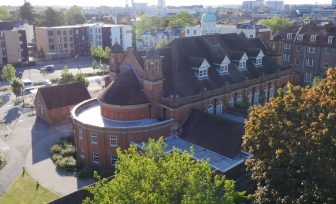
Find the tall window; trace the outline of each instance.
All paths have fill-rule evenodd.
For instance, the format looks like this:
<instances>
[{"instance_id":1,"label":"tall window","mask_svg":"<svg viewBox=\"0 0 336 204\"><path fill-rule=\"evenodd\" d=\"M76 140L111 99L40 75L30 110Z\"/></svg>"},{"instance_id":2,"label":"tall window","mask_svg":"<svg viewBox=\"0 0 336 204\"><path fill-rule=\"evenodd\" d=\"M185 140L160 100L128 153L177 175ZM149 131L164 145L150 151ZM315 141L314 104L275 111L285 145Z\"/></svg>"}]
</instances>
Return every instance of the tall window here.
<instances>
[{"instance_id":1,"label":"tall window","mask_svg":"<svg viewBox=\"0 0 336 204\"><path fill-rule=\"evenodd\" d=\"M333 36L329 36L328 39L328 44L332 44L333 40Z\"/></svg>"},{"instance_id":2,"label":"tall window","mask_svg":"<svg viewBox=\"0 0 336 204\"><path fill-rule=\"evenodd\" d=\"M211 114L215 113L214 112L214 109L212 104L209 104L207 108L207 112Z\"/></svg>"},{"instance_id":3,"label":"tall window","mask_svg":"<svg viewBox=\"0 0 336 204\"><path fill-rule=\"evenodd\" d=\"M291 49L291 45L289 44L285 44L284 47L286 49Z\"/></svg>"},{"instance_id":4,"label":"tall window","mask_svg":"<svg viewBox=\"0 0 336 204\"><path fill-rule=\"evenodd\" d=\"M83 132L82 128L79 128L78 131L79 139L83 139Z\"/></svg>"},{"instance_id":5,"label":"tall window","mask_svg":"<svg viewBox=\"0 0 336 204\"><path fill-rule=\"evenodd\" d=\"M80 151L80 156L83 160L85 157L85 152L82 148Z\"/></svg>"},{"instance_id":6,"label":"tall window","mask_svg":"<svg viewBox=\"0 0 336 204\"><path fill-rule=\"evenodd\" d=\"M114 168L116 161L117 163L118 157L113 155L112 155L111 158L111 164Z\"/></svg>"},{"instance_id":7,"label":"tall window","mask_svg":"<svg viewBox=\"0 0 336 204\"><path fill-rule=\"evenodd\" d=\"M263 58L260 57L256 58L256 66L262 66L262 59Z\"/></svg>"},{"instance_id":8,"label":"tall window","mask_svg":"<svg viewBox=\"0 0 336 204\"><path fill-rule=\"evenodd\" d=\"M95 133L91 133L91 143L93 144L97 144L97 134Z\"/></svg>"},{"instance_id":9,"label":"tall window","mask_svg":"<svg viewBox=\"0 0 336 204\"><path fill-rule=\"evenodd\" d=\"M203 79L208 77L208 69L199 69L199 79Z\"/></svg>"},{"instance_id":10,"label":"tall window","mask_svg":"<svg viewBox=\"0 0 336 204\"><path fill-rule=\"evenodd\" d=\"M248 97L248 103L251 104L252 104L252 92L249 92Z\"/></svg>"},{"instance_id":11,"label":"tall window","mask_svg":"<svg viewBox=\"0 0 336 204\"><path fill-rule=\"evenodd\" d=\"M292 33L287 33L287 39L290 39L288 40L292 39Z\"/></svg>"},{"instance_id":12,"label":"tall window","mask_svg":"<svg viewBox=\"0 0 336 204\"><path fill-rule=\"evenodd\" d=\"M308 51L307 49L308 53L315 53L315 47L308 47Z\"/></svg>"},{"instance_id":13,"label":"tall window","mask_svg":"<svg viewBox=\"0 0 336 204\"><path fill-rule=\"evenodd\" d=\"M236 101L237 104L241 104L243 102L243 98L242 95L238 95Z\"/></svg>"},{"instance_id":14,"label":"tall window","mask_svg":"<svg viewBox=\"0 0 336 204\"><path fill-rule=\"evenodd\" d=\"M297 39L298 41L302 41L303 40L303 36L304 35L301 34L297 35Z\"/></svg>"},{"instance_id":15,"label":"tall window","mask_svg":"<svg viewBox=\"0 0 336 204\"><path fill-rule=\"evenodd\" d=\"M254 104L260 103L259 102L259 91L260 90L256 89L254 95Z\"/></svg>"},{"instance_id":16,"label":"tall window","mask_svg":"<svg viewBox=\"0 0 336 204\"><path fill-rule=\"evenodd\" d=\"M306 72L304 78L304 82L309 83L313 82L312 81L312 73Z\"/></svg>"},{"instance_id":17,"label":"tall window","mask_svg":"<svg viewBox=\"0 0 336 204\"><path fill-rule=\"evenodd\" d=\"M265 101L268 101L268 87L266 86L264 90Z\"/></svg>"},{"instance_id":18,"label":"tall window","mask_svg":"<svg viewBox=\"0 0 336 204\"><path fill-rule=\"evenodd\" d=\"M308 66L312 67L314 64L314 60L311 58L306 58L306 66Z\"/></svg>"},{"instance_id":19,"label":"tall window","mask_svg":"<svg viewBox=\"0 0 336 204\"><path fill-rule=\"evenodd\" d=\"M99 164L99 154L95 153L93 153L92 158L92 162L98 164Z\"/></svg>"},{"instance_id":20,"label":"tall window","mask_svg":"<svg viewBox=\"0 0 336 204\"><path fill-rule=\"evenodd\" d=\"M234 101L233 97L231 97L228 102L228 107L234 107Z\"/></svg>"},{"instance_id":21,"label":"tall window","mask_svg":"<svg viewBox=\"0 0 336 204\"><path fill-rule=\"evenodd\" d=\"M285 53L284 55L283 53L283 61L288 62L290 61L290 55Z\"/></svg>"},{"instance_id":22,"label":"tall window","mask_svg":"<svg viewBox=\"0 0 336 204\"><path fill-rule=\"evenodd\" d=\"M118 146L117 137L118 136L113 135L111 136L110 137L110 147L117 147Z\"/></svg>"},{"instance_id":23,"label":"tall window","mask_svg":"<svg viewBox=\"0 0 336 204\"><path fill-rule=\"evenodd\" d=\"M216 107L216 113L218 114L222 113L223 105L222 101L218 101Z\"/></svg>"},{"instance_id":24,"label":"tall window","mask_svg":"<svg viewBox=\"0 0 336 204\"><path fill-rule=\"evenodd\" d=\"M316 37L318 36L314 35L311 35L310 40L310 42L316 42Z\"/></svg>"},{"instance_id":25,"label":"tall window","mask_svg":"<svg viewBox=\"0 0 336 204\"><path fill-rule=\"evenodd\" d=\"M273 85L270 87L269 98L273 98L274 96L274 91L275 89Z\"/></svg>"}]
</instances>

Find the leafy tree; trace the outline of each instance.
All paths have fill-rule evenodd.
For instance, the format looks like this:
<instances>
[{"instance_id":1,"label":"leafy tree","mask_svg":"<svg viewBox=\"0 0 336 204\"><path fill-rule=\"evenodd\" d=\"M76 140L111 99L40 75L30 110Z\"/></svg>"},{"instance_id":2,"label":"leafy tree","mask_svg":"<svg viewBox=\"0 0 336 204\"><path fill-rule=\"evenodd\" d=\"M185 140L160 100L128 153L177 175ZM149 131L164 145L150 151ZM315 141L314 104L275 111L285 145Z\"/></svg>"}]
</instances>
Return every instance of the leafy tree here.
<instances>
[{"instance_id":1,"label":"leafy tree","mask_svg":"<svg viewBox=\"0 0 336 204\"><path fill-rule=\"evenodd\" d=\"M166 47L171 41L169 40L164 40L162 41L158 44L156 45L156 49L161 49Z\"/></svg>"},{"instance_id":2,"label":"leafy tree","mask_svg":"<svg viewBox=\"0 0 336 204\"><path fill-rule=\"evenodd\" d=\"M0 9L0 20L6 21L7 20L11 20L11 15L7 7L3 6L1 6Z\"/></svg>"},{"instance_id":3,"label":"leafy tree","mask_svg":"<svg viewBox=\"0 0 336 204\"><path fill-rule=\"evenodd\" d=\"M16 71L14 66L10 64L9 64L5 66L4 66L2 70L2 78L5 80L12 82L16 77Z\"/></svg>"},{"instance_id":4,"label":"leafy tree","mask_svg":"<svg viewBox=\"0 0 336 204\"><path fill-rule=\"evenodd\" d=\"M195 25L196 23L196 21L191 14L186 11L180 11L180 12L174 15L170 16L168 20L169 20L169 26L172 27L176 26L179 27L184 27L190 25Z\"/></svg>"},{"instance_id":5,"label":"leafy tree","mask_svg":"<svg viewBox=\"0 0 336 204\"><path fill-rule=\"evenodd\" d=\"M254 107L250 109L250 116L245 127L245 133L243 147L254 156L251 159L247 160L246 165L252 174L252 178L257 184L257 188L254 197L256 203L336 203L336 195L335 191L336 177L336 106L336 69L329 69L327 72L327 78L322 80L315 86L303 88L289 85L286 91L280 89L277 97L263 107Z\"/></svg>"},{"instance_id":6,"label":"leafy tree","mask_svg":"<svg viewBox=\"0 0 336 204\"><path fill-rule=\"evenodd\" d=\"M51 7L47 7L42 13L38 13L36 19L38 25L41 26L48 26L46 27L59 26L64 25L64 16L62 12L59 12L55 10Z\"/></svg>"},{"instance_id":7,"label":"leafy tree","mask_svg":"<svg viewBox=\"0 0 336 204\"><path fill-rule=\"evenodd\" d=\"M101 180L94 186L85 188L95 196L91 201L88 197L83 203L87 203L160 203L238 203L245 193L235 191L235 182L231 180L226 180L224 176L220 175L216 175L209 165L206 161L195 161L188 152L181 152L175 149L172 153L164 154L166 146L162 137L155 144L154 140L149 140L149 144L144 146L144 150L140 152L135 145L131 145L131 147L123 152L119 148L117 152L119 160L117 161L114 179L108 182L105 178Z\"/></svg>"},{"instance_id":8,"label":"leafy tree","mask_svg":"<svg viewBox=\"0 0 336 204\"><path fill-rule=\"evenodd\" d=\"M104 49L101 47L91 47L90 49L90 53L93 57L100 58L104 60L109 60L110 58L111 53L111 49L109 47L105 47L105 49Z\"/></svg>"},{"instance_id":9,"label":"leafy tree","mask_svg":"<svg viewBox=\"0 0 336 204\"><path fill-rule=\"evenodd\" d=\"M23 19L28 20L32 22L36 21L35 20L35 14L34 10L32 6L29 2L25 2L20 8L20 17Z\"/></svg>"},{"instance_id":10,"label":"leafy tree","mask_svg":"<svg viewBox=\"0 0 336 204\"><path fill-rule=\"evenodd\" d=\"M66 22L68 25L81 24L85 23L85 17L83 12L81 8L81 7L74 5L65 12L65 18Z\"/></svg>"},{"instance_id":11,"label":"leafy tree","mask_svg":"<svg viewBox=\"0 0 336 204\"><path fill-rule=\"evenodd\" d=\"M74 78L74 81L80 81L84 82L85 86L88 87L89 85L89 81L87 80L85 75L81 73L77 74L76 74Z\"/></svg>"},{"instance_id":12,"label":"leafy tree","mask_svg":"<svg viewBox=\"0 0 336 204\"><path fill-rule=\"evenodd\" d=\"M23 88L23 86L20 80L16 79L15 78L11 85L11 89L13 93L14 93L16 97L22 94Z\"/></svg>"},{"instance_id":13,"label":"leafy tree","mask_svg":"<svg viewBox=\"0 0 336 204\"><path fill-rule=\"evenodd\" d=\"M140 20L135 23L136 27L136 36L140 36L145 30L154 29L159 29L165 27L165 22L164 18L157 16L149 16L145 14L139 17Z\"/></svg>"},{"instance_id":14,"label":"leafy tree","mask_svg":"<svg viewBox=\"0 0 336 204\"><path fill-rule=\"evenodd\" d=\"M264 19L260 21L260 24L267 26L272 28L272 32L274 35L278 33L291 26L291 22L286 18L282 18L274 17L275 18L268 19Z\"/></svg>"},{"instance_id":15,"label":"leafy tree","mask_svg":"<svg viewBox=\"0 0 336 204\"><path fill-rule=\"evenodd\" d=\"M76 80L74 80L75 78L73 74L69 72L69 70L66 65L62 71L61 77L58 82L60 84L64 84L73 82Z\"/></svg>"}]
</instances>

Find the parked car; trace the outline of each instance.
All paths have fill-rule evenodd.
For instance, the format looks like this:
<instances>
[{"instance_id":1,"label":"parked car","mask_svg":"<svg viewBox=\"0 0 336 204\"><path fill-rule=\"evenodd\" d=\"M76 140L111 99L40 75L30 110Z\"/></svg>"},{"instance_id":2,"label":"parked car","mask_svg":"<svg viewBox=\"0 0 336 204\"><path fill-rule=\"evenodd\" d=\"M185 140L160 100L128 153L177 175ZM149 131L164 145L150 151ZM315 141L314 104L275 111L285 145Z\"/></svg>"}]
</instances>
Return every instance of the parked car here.
<instances>
[{"instance_id":1,"label":"parked car","mask_svg":"<svg viewBox=\"0 0 336 204\"><path fill-rule=\"evenodd\" d=\"M48 72L53 72L54 70L54 65L48 65L44 66L41 68L40 69L41 72L47 71Z\"/></svg>"},{"instance_id":2,"label":"parked car","mask_svg":"<svg viewBox=\"0 0 336 204\"><path fill-rule=\"evenodd\" d=\"M52 84L50 80L48 79L44 80L42 82L43 87L44 86L51 86Z\"/></svg>"},{"instance_id":3,"label":"parked car","mask_svg":"<svg viewBox=\"0 0 336 204\"><path fill-rule=\"evenodd\" d=\"M21 79L23 75L24 74L20 71L16 71L15 75L16 75L17 78Z\"/></svg>"},{"instance_id":4,"label":"parked car","mask_svg":"<svg viewBox=\"0 0 336 204\"><path fill-rule=\"evenodd\" d=\"M23 88L25 90L30 90L34 88L34 86L32 81L28 79L24 79L22 80L23 84L22 82Z\"/></svg>"}]
</instances>

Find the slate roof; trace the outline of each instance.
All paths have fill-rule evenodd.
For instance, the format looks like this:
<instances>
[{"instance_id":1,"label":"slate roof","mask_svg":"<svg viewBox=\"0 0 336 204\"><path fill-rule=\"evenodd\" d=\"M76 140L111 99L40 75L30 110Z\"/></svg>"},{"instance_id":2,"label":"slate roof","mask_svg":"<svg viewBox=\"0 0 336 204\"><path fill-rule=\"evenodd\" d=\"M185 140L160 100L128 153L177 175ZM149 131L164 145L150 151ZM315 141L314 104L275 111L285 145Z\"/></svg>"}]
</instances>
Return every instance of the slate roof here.
<instances>
[{"instance_id":1,"label":"slate roof","mask_svg":"<svg viewBox=\"0 0 336 204\"><path fill-rule=\"evenodd\" d=\"M233 158L238 155L241 151L242 137L244 133L244 123L240 123L232 120L222 118L194 109L193 108L186 121L183 125L183 132L181 138L195 144L230 158Z\"/></svg>"},{"instance_id":2,"label":"slate roof","mask_svg":"<svg viewBox=\"0 0 336 204\"><path fill-rule=\"evenodd\" d=\"M280 66L268 56L269 52L262 44L254 41L250 41L236 34L221 34L223 35L200 36L176 39L169 44L167 48L160 50L160 55L164 57L163 62L164 91L162 96L167 97L173 94L177 94L182 97L196 94L205 89L212 90L222 87L228 83L233 84L243 82L246 78L250 79L254 79L264 75L276 73L287 69ZM206 59L209 63L210 67L208 70L208 79L198 80L195 74L195 70L191 68L190 64L194 65L194 61L189 59ZM217 64L221 62L227 54L231 62L229 65L229 74L225 75L221 75L216 71ZM239 61L243 55L245 51L249 58L246 71L239 71L237 67ZM260 51L262 49L265 55L263 58L263 66L259 67L255 66L255 53ZM251 50L253 54L249 56ZM199 63L201 60L197 60Z\"/></svg>"},{"instance_id":3,"label":"slate roof","mask_svg":"<svg viewBox=\"0 0 336 204\"><path fill-rule=\"evenodd\" d=\"M83 101L91 98L91 97L84 83L82 82L73 82L75 83L71 83L55 86L54 86L39 88L38 91L41 95L48 109L53 109L71 105L75 105Z\"/></svg>"},{"instance_id":4,"label":"slate roof","mask_svg":"<svg viewBox=\"0 0 336 204\"><path fill-rule=\"evenodd\" d=\"M133 105L149 103L149 101L144 91L143 92L143 87L138 78L136 74L132 68L128 68L128 69L121 73L117 78L114 83L112 83L107 87L101 93L97 98L101 102L113 105Z\"/></svg>"},{"instance_id":5,"label":"slate roof","mask_svg":"<svg viewBox=\"0 0 336 204\"><path fill-rule=\"evenodd\" d=\"M160 58L160 54L156 49L152 48L146 52L146 58L149 59L158 59Z\"/></svg>"},{"instance_id":6,"label":"slate roof","mask_svg":"<svg viewBox=\"0 0 336 204\"><path fill-rule=\"evenodd\" d=\"M117 42L111 47L111 53L123 53L123 49L121 45Z\"/></svg>"}]
</instances>

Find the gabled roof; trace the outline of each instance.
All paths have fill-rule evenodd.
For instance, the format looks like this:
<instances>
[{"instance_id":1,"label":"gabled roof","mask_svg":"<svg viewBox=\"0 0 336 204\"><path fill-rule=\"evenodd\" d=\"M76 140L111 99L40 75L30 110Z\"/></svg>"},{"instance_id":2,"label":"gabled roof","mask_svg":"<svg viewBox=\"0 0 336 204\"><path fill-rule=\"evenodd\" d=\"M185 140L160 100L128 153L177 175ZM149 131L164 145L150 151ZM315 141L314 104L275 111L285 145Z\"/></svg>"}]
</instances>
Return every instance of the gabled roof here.
<instances>
[{"instance_id":1,"label":"gabled roof","mask_svg":"<svg viewBox=\"0 0 336 204\"><path fill-rule=\"evenodd\" d=\"M47 87L39 88L38 91L41 95L48 109L53 109L71 105L75 105L83 101L91 98L91 97L88 91L83 82L73 82L75 83L71 83L60 85Z\"/></svg>"},{"instance_id":2,"label":"gabled roof","mask_svg":"<svg viewBox=\"0 0 336 204\"><path fill-rule=\"evenodd\" d=\"M242 137L244 133L244 123L240 123L232 120L222 118L194 109L193 108L186 121L183 125L183 132L181 138L195 144L203 147L230 158L234 158L236 156L240 154L242 141Z\"/></svg>"},{"instance_id":3,"label":"gabled roof","mask_svg":"<svg viewBox=\"0 0 336 204\"><path fill-rule=\"evenodd\" d=\"M104 89L102 93L97 97L100 102L112 105L135 105L149 103L149 101L138 78L136 74L132 68L128 68L128 69L121 73L117 78L114 83L112 83Z\"/></svg>"},{"instance_id":4,"label":"gabled roof","mask_svg":"<svg viewBox=\"0 0 336 204\"><path fill-rule=\"evenodd\" d=\"M117 42L115 42L115 43L111 48L111 53L123 53L123 49L121 45Z\"/></svg>"}]
</instances>

